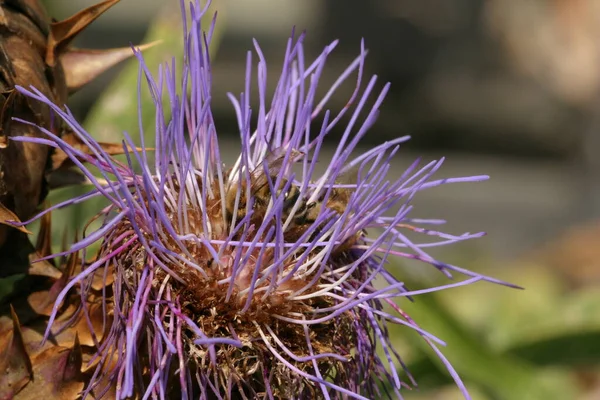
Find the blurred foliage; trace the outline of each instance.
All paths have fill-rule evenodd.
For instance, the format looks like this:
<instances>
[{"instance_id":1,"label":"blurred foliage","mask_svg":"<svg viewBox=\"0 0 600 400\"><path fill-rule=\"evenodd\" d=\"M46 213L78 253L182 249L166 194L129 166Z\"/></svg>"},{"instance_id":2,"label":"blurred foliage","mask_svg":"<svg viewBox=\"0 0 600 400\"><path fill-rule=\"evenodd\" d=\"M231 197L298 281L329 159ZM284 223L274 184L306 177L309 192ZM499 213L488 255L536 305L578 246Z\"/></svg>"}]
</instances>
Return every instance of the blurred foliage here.
<instances>
[{"instance_id":1,"label":"blurred foliage","mask_svg":"<svg viewBox=\"0 0 600 400\"><path fill-rule=\"evenodd\" d=\"M132 59L94 104L87 117L84 124L85 128L99 140L116 141L121 140L121 132L127 132L136 140L139 132L138 115L138 93L137 86L140 64L137 59ZM181 40L183 29L181 25L179 9L171 4L169 8L165 8L165 12L160 13L147 32L144 43L158 42L155 46L143 52L143 57L149 72L156 76L158 72L157 66L175 59L179 67L183 54L183 44ZM142 119L145 132L153 132L154 112L154 103L146 86L146 80L142 76L141 90L139 98L140 108L144 114ZM163 99L165 105L167 99Z\"/></svg>"},{"instance_id":2,"label":"blurred foliage","mask_svg":"<svg viewBox=\"0 0 600 400\"><path fill-rule=\"evenodd\" d=\"M518 290L482 283L415 298L413 302L407 301L400 305L421 327L445 341L447 346L441 349L470 389L474 399L587 399L591 392L600 388L600 287L593 286L570 291L563 279L554 271L542 265L517 263L505 265L502 269L497 266L490 268L490 273L503 279L524 286L526 290ZM407 360L408 368L419 384L418 390L406 396L406 399L450 399L461 398L449 375L435 354L416 333L407 334L407 328L394 328L392 335L397 335L399 350L408 347L412 349ZM424 285L408 281L408 286L414 288Z\"/></svg>"}]
</instances>

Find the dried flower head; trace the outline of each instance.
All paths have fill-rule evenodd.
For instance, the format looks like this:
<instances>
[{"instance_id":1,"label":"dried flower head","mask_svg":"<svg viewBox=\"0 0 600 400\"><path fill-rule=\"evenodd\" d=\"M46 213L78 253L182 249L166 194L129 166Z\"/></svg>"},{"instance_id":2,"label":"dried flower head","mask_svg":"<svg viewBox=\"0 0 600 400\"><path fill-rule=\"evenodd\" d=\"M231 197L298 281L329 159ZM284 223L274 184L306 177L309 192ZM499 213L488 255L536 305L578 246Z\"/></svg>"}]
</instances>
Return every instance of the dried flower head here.
<instances>
[{"instance_id":1,"label":"dried flower head","mask_svg":"<svg viewBox=\"0 0 600 400\"><path fill-rule=\"evenodd\" d=\"M104 279L105 330L98 340L95 372L84 393L99 397L113 384L117 397L230 399L255 398L380 398L384 393L399 398L401 388L412 383L399 369L402 363L388 336L388 324L403 324L413 329L435 348L436 338L420 329L394 302L411 296L490 278L435 261L405 235L408 230L440 237L443 245L481 235L454 236L414 226L434 221L412 219L410 202L418 191L446 183L481 181L485 176L432 180L443 160L420 167L415 161L398 180L389 180L390 161L407 137L391 140L353 158L351 154L374 122L389 85L376 94L376 78L363 82L364 49L320 100L315 92L327 60L337 43L327 46L313 63L304 63L303 36L289 38L280 78L269 106L266 85L267 65L256 42L258 97L256 112L249 107L253 57L248 52L245 91L237 98L230 95L237 117L241 142L240 156L230 168L222 164L214 121L211 112L211 67L207 49L214 24L203 33L200 20L207 8L197 1L188 8L192 17L184 36L186 52L179 78L173 64L161 67L155 79L139 54L140 70L154 98L156 115L154 153L145 150L144 134L140 125L141 150L137 150L131 138L124 133L125 164L113 158L64 110L34 88L21 92L50 106L91 151L85 153L44 128L47 139L18 138L62 149L96 187L90 193L52 207L61 207L101 195L111 204L99 213L104 224L61 255L85 250L93 243L102 241L98 255L70 280L56 300L48 331L70 289L78 287L85 298L94 280ZM410 292L389 270L388 259L398 256L422 261L448 275L454 271L466 279L445 286ZM347 112L351 115L330 164L322 176L314 173L325 138ZM337 113L323 109L341 83L354 76L358 79L347 106ZM353 184L339 184L339 178L353 170ZM465 389L450 365L437 350L465 394ZM163 99L167 98L171 109L163 110ZM374 104L367 106L368 97L375 95Z\"/></svg>"}]
</instances>

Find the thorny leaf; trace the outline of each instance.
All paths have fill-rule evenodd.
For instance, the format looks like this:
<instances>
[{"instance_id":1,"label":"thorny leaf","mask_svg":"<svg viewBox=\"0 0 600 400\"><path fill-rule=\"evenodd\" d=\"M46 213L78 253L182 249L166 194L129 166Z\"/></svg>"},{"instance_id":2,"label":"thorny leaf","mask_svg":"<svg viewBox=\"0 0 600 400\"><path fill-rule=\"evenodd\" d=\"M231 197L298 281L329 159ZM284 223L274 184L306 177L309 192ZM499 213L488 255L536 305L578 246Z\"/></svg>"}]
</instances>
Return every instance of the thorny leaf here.
<instances>
[{"instance_id":1,"label":"thorny leaf","mask_svg":"<svg viewBox=\"0 0 600 400\"><path fill-rule=\"evenodd\" d=\"M22 96L13 88L17 85L28 87L33 86L58 104L65 104L69 93L73 92L118 62L133 54L132 49L120 49L97 51L69 48L71 41L107 9L116 4L118 0L105 1L90 7L60 22L51 22L38 0L0 0L0 203L23 221L31 219L51 187L47 183L50 175L55 186L85 182L81 177L62 171L62 175L52 176L51 149L44 145L11 141L9 137L18 136L42 137L42 133L35 127L17 122L12 118L19 118L31 122L61 135L62 126L53 126L50 110L38 102ZM21 247L28 245L28 240L4 224L0 224L0 275L5 276L27 270L28 256L23 257ZM8 244L9 236L14 236Z\"/></svg>"},{"instance_id":2,"label":"thorny leaf","mask_svg":"<svg viewBox=\"0 0 600 400\"><path fill-rule=\"evenodd\" d=\"M41 219L40 228L38 234L36 245L34 251L29 254L29 259L30 265L28 271L28 276L38 276L47 277L55 279L59 279L61 275L60 269L57 269L52 259L48 260L39 260L42 258L52 254L51 245L51 213L46 213Z\"/></svg>"},{"instance_id":3,"label":"thorny leaf","mask_svg":"<svg viewBox=\"0 0 600 400\"><path fill-rule=\"evenodd\" d=\"M48 340L42 344L43 340L43 335L46 329L48 320L47 315L37 314L26 309L30 304L41 299L46 292L36 292L36 297L30 297L27 304L20 303L15 305L21 309L19 313L26 314L21 328L23 340L32 359L47 349L54 346L70 346L77 335L82 345L92 348L105 334L105 325L110 324L110 320L104 321L102 306L99 301L91 300L95 302L87 305L92 328L91 330L87 320L78 316L73 320L74 314L77 309L77 300L74 296L69 299L69 305L61 311L60 317L56 321ZM2 337L7 332L13 324L9 324L5 317L0 317L0 342ZM68 324L67 329L60 329ZM0 352L3 347L0 343Z\"/></svg>"},{"instance_id":4,"label":"thorny leaf","mask_svg":"<svg viewBox=\"0 0 600 400\"><path fill-rule=\"evenodd\" d=\"M28 277L33 276L41 276L56 279L60 278L61 273L55 266L52 260L44 260L38 261L43 257L49 255L51 250L50 245L51 226L50 213L42 217L36 245L35 249L30 242L28 236L24 233L17 231L18 235L10 235L4 246L0 246L0 258L2 267L0 270L0 279L9 276L25 272Z\"/></svg>"},{"instance_id":5,"label":"thorny leaf","mask_svg":"<svg viewBox=\"0 0 600 400\"><path fill-rule=\"evenodd\" d=\"M111 322L112 321L103 319L103 310L100 301L95 301L94 303L88 304L89 310L89 316L93 329L90 329L88 322L85 318L79 318L74 325L72 325L70 329L65 330L54 336L53 340L61 346L74 340L74 336L77 335L82 345L91 347L97 344L105 334L105 330L109 329ZM73 316L66 313L56 322L60 323L65 321Z\"/></svg>"},{"instance_id":6,"label":"thorny leaf","mask_svg":"<svg viewBox=\"0 0 600 400\"><path fill-rule=\"evenodd\" d=\"M40 13L35 13L28 14L31 10L26 7L21 8L17 7L11 7L11 3L15 2L6 1L1 3L0 22L0 26L12 33L17 33L21 36L30 40L28 48L32 48L34 51L41 50L45 50L46 46L46 36L49 26L47 17L43 11ZM2 69L10 69L10 64L5 64L3 59ZM36 1L30 1L27 3L39 3ZM8 61L13 61L9 57Z\"/></svg>"},{"instance_id":7,"label":"thorny leaf","mask_svg":"<svg viewBox=\"0 0 600 400\"><path fill-rule=\"evenodd\" d=\"M14 228L19 230L24 233L30 234L32 233L22 226L15 226L11 223L20 222L19 218L10 210L7 208L0 202L0 224L3 224L14 227Z\"/></svg>"},{"instance_id":8,"label":"thorny leaf","mask_svg":"<svg viewBox=\"0 0 600 400\"><path fill-rule=\"evenodd\" d=\"M60 89L52 89L47 82L45 72L46 68L40 56L34 52L27 39L16 35L5 37L0 32L0 54L7 55L8 68L0 69L0 88L5 95L0 100L1 114L4 119L1 122L3 142L7 147L0 149L0 202L23 220L31 217L36 210L39 203L46 193L43 177L48 157L48 147L31 143L11 142L5 139L11 136L38 136L37 128L12 121L13 116L46 125L50 119L49 111L40 105L29 101L14 92L14 85L33 85L48 96L54 91L57 95ZM5 241L8 227L0 228L6 232L0 244ZM62 70L56 70L54 75L62 76ZM59 97L66 98L66 89Z\"/></svg>"},{"instance_id":9,"label":"thorny leaf","mask_svg":"<svg viewBox=\"0 0 600 400\"><path fill-rule=\"evenodd\" d=\"M107 0L84 9L71 17L59 22L55 22L51 24L46 56L46 63L51 67L55 66L59 54L64 51L74 38L86 28L91 23L111 7L121 0Z\"/></svg>"},{"instance_id":10,"label":"thorny leaf","mask_svg":"<svg viewBox=\"0 0 600 400\"><path fill-rule=\"evenodd\" d=\"M8 5L17 10L24 15L27 15L40 29L43 33L47 34L49 30L49 26L48 17L44 9L38 0L4 0L4 4Z\"/></svg>"},{"instance_id":11,"label":"thorny leaf","mask_svg":"<svg viewBox=\"0 0 600 400\"><path fill-rule=\"evenodd\" d=\"M103 50L81 49L71 49L60 57L64 68L67 86L70 93L74 93L86 84L90 82L103 72L111 67L132 56L132 47L123 47L121 48ZM136 46L141 51L145 50L158 43L158 41L144 45Z\"/></svg>"},{"instance_id":12,"label":"thorny leaf","mask_svg":"<svg viewBox=\"0 0 600 400\"><path fill-rule=\"evenodd\" d=\"M46 49L46 34L49 24L38 1L23 1L0 2L0 33L0 113L2 120L0 120L0 143L4 146L0 150L0 202L22 219L30 218L45 195L44 174L47 164L49 150L47 146L8 141L9 136L40 136L34 127L12 121L13 116L50 127L50 112L38 103L27 100L14 90L15 85L28 86L32 85L45 94L62 103L66 102L67 94L62 67L48 69L43 59ZM0 245L4 244L7 238L9 227L0 227Z\"/></svg>"},{"instance_id":13,"label":"thorny leaf","mask_svg":"<svg viewBox=\"0 0 600 400\"><path fill-rule=\"evenodd\" d=\"M61 138L70 145L83 153L87 155L94 155L92 151L78 136L71 132L64 132ZM62 168L67 168L73 166L74 164L63 151L56 151L52 157L52 170L58 170ZM121 143L116 143L96 142L108 155L118 155L126 153ZM143 149L139 147L135 147L137 151L142 151ZM84 158L79 159L83 162L88 161ZM152 150L152 148L146 148L146 150Z\"/></svg>"},{"instance_id":14,"label":"thorny leaf","mask_svg":"<svg viewBox=\"0 0 600 400\"><path fill-rule=\"evenodd\" d=\"M61 149L56 149L52 157L52 170L47 179L51 189L77 184L89 183L89 180L78 170L72 169L74 164ZM93 155L92 150L76 135L71 132L65 132L62 136L63 140L86 155ZM123 145L119 143L96 142L108 155L120 155L126 153ZM79 157L80 161L85 162L88 160L84 157ZM142 151L142 148L136 147L136 151ZM146 151L152 151L154 148L146 148Z\"/></svg>"},{"instance_id":15,"label":"thorny leaf","mask_svg":"<svg viewBox=\"0 0 600 400\"><path fill-rule=\"evenodd\" d=\"M61 277L47 290L32 293L28 296L27 301L28 305L35 313L37 315L49 316L52 310L54 303L60 292L66 285L72 273L72 268L63 273Z\"/></svg>"},{"instance_id":16,"label":"thorny leaf","mask_svg":"<svg viewBox=\"0 0 600 400\"><path fill-rule=\"evenodd\" d=\"M52 254L51 243L52 243L51 236L52 231L51 226L51 214L47 212L41 219L41 225L39 230L35 249L38 254L42 257L48 256ZM48 204L45 205L48 206Z\"/></svg>"},{"instance_id":17,"label":"thorny leaf","mask_svg":"<svg viewBox=\"0 0 600 400\"><path fill-rule=\"evenodd\" d=\"M71 290L60 308L59 314L46 341L43 343L43 335L48 323L48 317L58 294L64 287L75 268L81 265L81 261L75 254L66 261L67 265L62 266L58 269L63 271L59 280L42 276L30 276L30 284L32 293L26 298L19 296L15 299L15 307L10 306L11 319L5 318L5 310L0 310L0 371L10 371L7 375L0 374L0 399L78 399L81 391L93 372L99 360L94 358L96 347L111 326L110 320L105 314L106 307L102 301L103 297L100 291L93 292L85 300L84 305L77 288ZM87 319L78 311L82 308L87 309ZM100 270L97 274L104 276L104 271Z\"/></svg>"},{"instance_id":18,"label":"thorny leaf","mask_svg":"<svg viewBox=\"0 0 600 400\"><path fill-rule=\"evenodd\" d=\"M52 399L78 399L77 393L81 391L84 381L89 378L88 373L93 372L98 360L93 359L95 352L95 345L103 338L102 309L99 305L91 305L90 310L90 316L94 329L92 334L86 319L78 315L74 323L58 334L53 334L42 346L43 333L47 323L47 319L41 319L36 321L28 327L23 328L23 337L30 355L33 371L33 381L21 391L16 393L16 399L37 399L43 396ZM73 317L74 306L61 316L58 325L64 323ZM82 364L87 365L82 372ZM1 347L2 334L0 334L0 345ZM73 347L69 348L73 343Z\"/></svg>"},{"instance_id":19,"label":"thorny leaf","mask_svg":"<svg viewBox=\"0 0 600 400\"><path fill-rule=\"evenodd\" d=\"M68 257L61 259L59 269L50 262L36 262L31 264L29 272L24 281L18 283L28 290L24 292L18 291L14 298L4 300L13 302L10 306L6 304L0 308L0 333L12 326L12 319L7 317L12 306L18 314L23 325L40 332L45 332L47 319L51 312L59 293L63 290L76 270L81 266L82 260L77 254L72 254ZM87 325L87 320L70 321L82 300L74 288L61 304L61 311L53 330L52 340L54 344L69 346L73 340L76 332L84 345L91 346L95 344L92 335L101 337L104 329L104 323L102 305L100 301L102 297L102 291L113 279L112 269L100 268L93 276L92 289L98 295L92 295L87 299L86 308L88 308L93 330ZM48 232L51 224L50 214L42 220L41 232ZM59 332L62 325L68 322L72 329ZM39 250L34 250L30 256L40 257ZM40 336L35 339L40 342L43 337Z\"/></svg>"},{"instance_id":20,"label":"thorny leaf","mask_svg":"<svg viewBox=\"0 0 600 400\"><path fill-rule=\"evenodd\" d=\"M0 358L0 371L3 371L0 375L0 399L11 399L30 381L33 376L32 364L26 349L21 330L19 320L15 312L11 306L11 314L13 325L12 331L8 331L8 334L0 338L0 349L3 349Z\"/></svg>"},{"instance_id":21,"label":"thorny leaf","mask_svg":"<svg viewBox=\"0 0 600 400\"><path fill-rule=\"evenodd\" d=\"M33 359L33 373L34 379L18 393L17 399L22 400L36 400L42 398L49 400L77 399L79 393L84 387L84 377L81 371L82 363L82 349L76 335L74 343L72 348L67 348L60 346L54 346L49 348Z\"/></svg>"},{"instance_id":22,"label":"thorny leaf","mask_svg":"<svg viewBox=\"0 0 600 400\"><path fill-rule=\"evenodd\" d=\"M38 0L0 0L0 277L24 275L14 282L13 292L0 300L0 399L76 399L99 361L93 358L97 346L110 326L111 312L103 302L107 281L112 280L112 271L101 269L94 278L91 295L83 300L77 287L71 289L60 306L57 317L47 339L43 341L48 319L58 295L82 261L77 255L61 260L37 260L51 254L51 222L49 216L43 218L35 249L30 242L25 228L11 226L11 221L26 221L37 212L49 189L48 182L61 182L58 186L82 181L80 177L73 178L71 166L62 153L43 145L11 141L12 136L42 137L42 133L35 127L16 122L13 118L24 119L62 136L86 155L92 151L76 137L55 124L48 108L19 94L14 86L34 87L59 104L65 104L68 94L75 91L115 64L134 54L130 48L99 51L68 48L73 38L102 13L119 0L105 1L89 8L64 21L51 24ZM123 154L122 144L101 143L104 150L112 155ZM107 382L110 396L115 389ZM151 44L139 48L147 49Z\"/></svg>"}]
</instances>

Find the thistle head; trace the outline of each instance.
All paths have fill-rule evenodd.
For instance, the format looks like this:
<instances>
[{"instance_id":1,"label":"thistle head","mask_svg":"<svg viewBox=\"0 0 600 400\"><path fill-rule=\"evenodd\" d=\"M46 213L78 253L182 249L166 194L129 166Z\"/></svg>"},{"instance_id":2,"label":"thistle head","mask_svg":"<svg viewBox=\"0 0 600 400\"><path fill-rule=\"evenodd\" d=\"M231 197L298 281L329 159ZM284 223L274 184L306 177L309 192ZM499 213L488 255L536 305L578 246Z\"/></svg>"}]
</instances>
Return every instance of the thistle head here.
<instances>
[{"instance_id":1,"label":"thistle head","mask_svg":"<svg viewBox=\"0 0 600 400\"><path fill-rule=\"evenodd\" d=\"M222 164L217 132L211 112L211 68L208 51L213 25L203 32L200 21L207 8L197 2L186 8L182 0L183 14L192 17L184 36L186 54L179 70L174 63L162 66L154 77L138 51L140 71L155 101L154 152L148 151L140 125L141 149L124 133L125 163L112 158L71 116L37 90L20 88L23 93L49 105L91 151L85 153L46 129L47 139L20 138L62 149L94 185L92 192L53 207L61 207L100 195L111 203L99 213L104 223L64 253L84 252L94 241L102 244L93 261L85 262L57 298L48 330L68 292L76 286L84 298L99 278L103 283L106 328L98 339L94 374L84 392L97 395L113 385L119 399L135 395L163 398L380 398L380 390L392 390L387 395L400 397L401 388L413 384L391 342L387 325L402 324L414 330L433 346L440 341L417 326L396 304L409 296L446 288L438 287L412 292L395 278L389 262L397 256L421 261L448 275L453 271L464 277L449 287L490 279L435 260L405 234L411 231L439 238L439 244L458 242L481 234L455 236L415 226L437 222L413 218L411 202L416 192L446 183L484 180L482 176L434 180L443 160L422 165L415 161L397 180L389 177L390 162L408 137L392 140L353 156L359 142L373 124L390 85L378 89L376 76L365 81L363 71L366 52L362 45L358 56L321 98L316 93L327 60L337 44L332 42L312 63L305 62L302 35L288 39L282 70L271 100L266 97L267 64L256 42L258 100L250 101L254 70L253 53L248 52L245 87L239 96L229 95L239 125L240 155L230 166ZM339 111L325 109L330 98L344 81L352 79L357 83L345 107ZM330 161L324 159L322 151L327 134L344 120L343 133ZM318 165L327 165L323 173L317 173ZM460 380L445 360L462 389Z\"/></svg>"}]
</instances>

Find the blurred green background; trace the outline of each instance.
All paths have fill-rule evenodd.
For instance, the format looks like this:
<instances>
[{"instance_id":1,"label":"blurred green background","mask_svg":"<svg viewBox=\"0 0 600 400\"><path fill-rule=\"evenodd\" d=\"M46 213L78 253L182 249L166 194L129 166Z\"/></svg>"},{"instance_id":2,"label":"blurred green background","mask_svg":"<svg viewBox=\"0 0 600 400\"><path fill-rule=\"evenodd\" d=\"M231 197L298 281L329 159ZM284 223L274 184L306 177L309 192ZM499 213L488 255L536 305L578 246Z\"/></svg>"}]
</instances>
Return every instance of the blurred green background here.
<instances>
[{"instance_id":1,"label":"blurred green background","mask_svg":"<svg viewBox=\"0 0 600 400\"><path fill-rule=\"evenodd\" d=\"M409 134L414 138L398 155L398 165L406 165L421 155L427 160L448 156L442 176L489 174L492 180L481 184L448 186L423 193L415 199L415 217L449 219L448 232L488 231L485 238L430 253L438 258L518 284L526 290L515 290L483 283L417 298L414 304L399 304L423 327L448 343L443 351L462 376L475 399L600 399L600 250L596 247L600 240L600 184L598 96L600 85L600 2L587 0L382 0L377 2L318 0L221 0L214 2L219 11L217 41L213 53L213 109L222 141L226 144L225 160L233 158L237 147L234 115L224 93L242 91L246 51L252 49L252 37L258 40L269 62L270 88L274 86L291 26L308 30L307 56L316 55L325 44L337 38L342 40L324 79L330 82L358 52L361 36L370 50L367 71L392 82L392 90L378 122L362 146L368 147L393 137ZM77 46L98 48L124 46L161 39L164 43L145 53L151 69L181 52L177 1L124 0L99 19L79 40ZM119 140L122 130L137 136L136 96L137 63L133 61L111 71L72 98L70 105L98 140ZM462 398L437 359L416 334L402 327L391 331L420 387L406 394L406 400ZM61 19L96 1L46 0L52 16ZM84 223L97 204L58 212L53 220L73 221L72 230ZM402 264L396 269L404 281L414 280L414 288L443 282L435 272L406 277ZM53 203L73 194L73 189L57 191L50 196ZM332 108L344 106L344 93L333 99ZM65 224L55 224L56 238L61 238ZM151 105L147 103L148 127L152 124Z\"/></svg>"}]
</instances>

